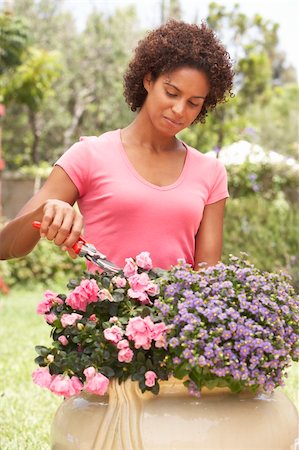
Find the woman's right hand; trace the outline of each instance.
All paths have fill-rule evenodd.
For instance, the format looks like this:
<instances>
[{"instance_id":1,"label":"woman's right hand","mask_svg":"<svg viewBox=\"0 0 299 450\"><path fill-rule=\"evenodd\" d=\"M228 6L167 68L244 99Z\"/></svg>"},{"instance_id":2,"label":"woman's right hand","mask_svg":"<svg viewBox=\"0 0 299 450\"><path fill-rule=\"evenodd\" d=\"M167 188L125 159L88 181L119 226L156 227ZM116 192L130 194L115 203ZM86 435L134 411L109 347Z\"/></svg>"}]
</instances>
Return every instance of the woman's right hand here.
<instances>
[{"instance_id":1,"label":"woman's right hand","mask_svg":"<svg viewBox=\"0 0 299 450\"><path fill-rule=\"evenodd\" d=\"M75 258L77 255L72 249L72 247L77 241L83 229L83 217L75 208L65 201L54 199L48 199L44 204L41 222L40 233L41 237L47 238L48 240L52 241L63 249L68 251L71 257Z\"/></svg>"},{"instance_id":2,"label":"woman's right hand","mask_svg":"<svg viewBox=\"0 0 299 450\"><path fill-rule=\"evenodd\" d=\"M14 219L4 226L0 231L0 260L24 256L32 250L39 240L39 235L36 230L32 226L32 221L40 221L41 225L40 234L64 249L68 250L73 258L76 254L71 249L80 236L83 226L83 220L82 216L73 206L79 197L79 193L75 185L63 169L58 166L55 166L42 188L27 202Z\"/></svg>"}]
</instances>

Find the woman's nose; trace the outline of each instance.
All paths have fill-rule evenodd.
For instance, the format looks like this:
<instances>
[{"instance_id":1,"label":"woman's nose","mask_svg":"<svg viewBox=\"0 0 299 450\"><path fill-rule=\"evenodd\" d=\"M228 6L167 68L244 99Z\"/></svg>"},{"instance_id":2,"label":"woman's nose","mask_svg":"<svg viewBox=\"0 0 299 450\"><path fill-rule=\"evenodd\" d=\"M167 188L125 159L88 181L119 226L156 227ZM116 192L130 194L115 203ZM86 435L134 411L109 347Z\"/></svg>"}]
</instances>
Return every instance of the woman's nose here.
<instances>
[{"instance_id":1,"label":"woman's nose","mask_svg":"<svg viewBox=\"0 0 299 450\"><path fill-rule=\"evenodd\" d=\"M182 116L184 111L185 106L183 102L181 101L179 102L175 102L172 107L172 111L177 115Z\"/></svg>"}]
</instances>

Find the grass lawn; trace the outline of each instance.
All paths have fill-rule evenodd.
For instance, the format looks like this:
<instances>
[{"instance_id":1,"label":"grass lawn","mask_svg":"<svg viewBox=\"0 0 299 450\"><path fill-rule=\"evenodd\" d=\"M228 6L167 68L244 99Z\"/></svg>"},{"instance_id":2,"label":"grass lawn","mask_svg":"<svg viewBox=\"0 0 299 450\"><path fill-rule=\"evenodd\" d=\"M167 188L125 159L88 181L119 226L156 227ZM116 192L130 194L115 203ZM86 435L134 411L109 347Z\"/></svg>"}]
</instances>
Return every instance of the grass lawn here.
<instances>
[{"instance_id":1,"label":"grass lawn","mask_svg":"<svg viewBox=\"0 0 299 450\"><path fill-rule=\"evenodd\" d=\"M42 318L35 313L36 304L42 297L43 287L37 286L30 291L27 289L13 290L9 295L0 297L0 450L40 450L49 449L49 434L52 418L61 400L46 390L34 385L31 379L31 372L37 367L34 363L35 353L34 346L38 344L48 345L50 328L45 325ZM298 364L294 364L290 370L285 391L293 401L299 410L298 393Z\"/></svg>"}]
</instances>

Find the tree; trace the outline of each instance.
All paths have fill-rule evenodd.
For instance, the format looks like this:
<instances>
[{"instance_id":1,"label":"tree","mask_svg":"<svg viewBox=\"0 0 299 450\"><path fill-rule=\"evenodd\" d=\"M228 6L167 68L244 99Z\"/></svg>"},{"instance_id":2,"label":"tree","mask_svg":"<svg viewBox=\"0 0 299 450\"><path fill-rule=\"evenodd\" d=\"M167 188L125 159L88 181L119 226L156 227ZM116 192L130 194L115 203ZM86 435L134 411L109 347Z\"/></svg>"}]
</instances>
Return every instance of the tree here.
<instances>
[{"instance_id":1,"label":"tree","mask_svg":"<svg viewBox=\"0 0 299 450\"><path fill-rule=\"evenodd\" d=\"M38 164L40 160L40 156L38 148L41 130L38 114L42 104L48 97L54 93L53 88L53 83L58 76L60 67L59 65L57 52L49 52L31 47L27 52L23 63L18 66L6 84L4 94L4 100L6 104L12 102L26 106L28 110L29 121L33 137L31 152L31 159L34 164Z\"/></svg>"},{"instance_id":2,"label":"tree","mask_svg":"<svg viewBox=\"0 0 299 450\"><path fill-rule=\"evenodd\" d=\"M267 107L263 108L258 104L254 103L248 106L247 117L255 131L260 144L265 148L270 150L274 150L284 155L298 159L298 129L299 107L299 88L297 84L289 83L284 86L275 86L267 103Z\"/></svg>"},{"instance_id":3,"label":"tree","mask_svg":"<svg viewBox=\"0 0 299 450\"><path fill-rule=\"evenodd\" d=\"M0 27L1 31L0 36L0 77L9 70L17 66L21 63L23 53L28 44L28 28L25 23L24 20L9 14L0 14Z\"/></svg>"},{"instance_id":4,"label":"tree","mask_svg":"<svg viewBox=\"0 0 299 450\"><path fill-rule=\"evenodd\" d=\"M84 31L78 32L72 14L61 11L61 0L18 0L15 5L15 13L27 17L30 34L31 47L39 48L51 54L55 51L60 53L61 72L54 79L50 95L40 102L34 120L26 103L16 106L15 102L10 103L5 120L4 145L8 167L12 168L32 163L32 153L38 153L40 160L53 163L61 153L82 135L98 135L108 130L125 126L133 116L123 99L122 77L132 50L145 31L139 29L136 14L133 8L119 9L109 16L96 10L89 17ZM262 133L257 137L266 141L266 129L269 136L271 119L268 113L273 112L277 86L284 90L286 81L293 80L292 69L286 66L284 56L278 49L278 26L258 16L246 17L237 5L232 9L211 3L207 20L227 46L235 62L236 79L235 96L208 116L206 124L194 126L182 133L183 139L203 151L228 144L240 138L244 129L249 126L254 127L259 134L262 128L253 115L261 118L263 110L267 111L267 123ZM164 17L179 17L181 9L179 0L164 0ZM284 134L284 148L289 149L294 147L294 132ZM275 123L287 124L282 107L275 111ZM296 112L294 103L289 101L290 110L287 117L292 117ZM278 137L278 126L273 136ZM35 144L37 151L31 151ZM281 100L289 98L282 95Z\"/></svg>"},{"instance_id":5,"label":"tree","mask_svg":"<svg viewBox=\"0 0 299 450\"><path fill-rule=\"evenodd\" d=\"M235 85L234 90L236 98L223 105L219 105L209 116L205 125L196 127L191 131L187 130L183 135L187 140L191 134L193 141L197 143L201 149L210 150L214 147L220 147L241 138L241 134L247 123L253 119L248 116L248 106L254 104L261 108L266 107L271 100L275 86L284 84L285 79L292 80L292 70L286 66L284 55L278 50L278 25L262 18L258 13L251 18L241 12L238 3L230 11L226 6L210 3L207 22L215 31L227 48L235 64Z\"/></svg>"},{"instance_id":6,"label":"tree","mask_svg":"<svg viewBox=\"0 0 299 450\"><path fill-rule=\"evenodd\" d=\"M38 141L38 147L41 160L52 162L82 134L99 134L109 129L122 127L133 117L123 98L122 76L127 64L131 50L141 35L137 22L135 10L131 8L117 10L111 17L95 11L91 14L83 31L78 33L70 16L60 11L58 2L36 2L32 0L18 0L18 13L29 10L30 27L33 31L31 41L34 47L42 43L46 51L59 50L62 70L53 87L54 94L47 97L47 101L41 104L38 114L38 126L41 135ZM27 124L30 120L28 108L17 110L12 103L7 113L15 117L15 121L9 121L5 144L10 150L8 157L10 167L30 163L30 153L29 148L31 139Z\"/></svg>"}]
</instances>

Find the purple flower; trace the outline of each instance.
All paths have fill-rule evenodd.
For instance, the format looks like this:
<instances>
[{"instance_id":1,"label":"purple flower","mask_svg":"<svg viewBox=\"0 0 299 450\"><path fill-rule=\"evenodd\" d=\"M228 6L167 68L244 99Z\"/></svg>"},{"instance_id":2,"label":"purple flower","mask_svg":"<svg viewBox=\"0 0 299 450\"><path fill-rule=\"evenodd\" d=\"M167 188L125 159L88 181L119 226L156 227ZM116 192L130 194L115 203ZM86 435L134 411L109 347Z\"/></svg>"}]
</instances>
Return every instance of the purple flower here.
<instances>
[{"instance_id":1,"label":"purple flower","mask_svg":"<svg viewBox=\"0 0 299 450\"><path fill-rule=\"evenodd\" d=\"M178 338L174 337L172 338L168 341L170 347L175 348L179 345L179 341Z\"/></svg>"}]
</instances>

